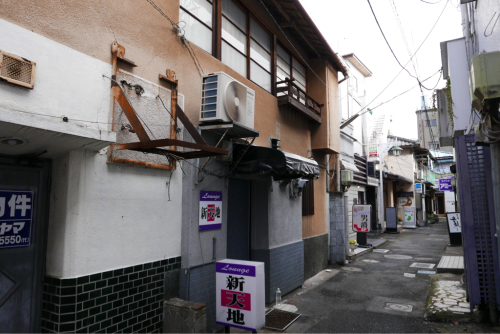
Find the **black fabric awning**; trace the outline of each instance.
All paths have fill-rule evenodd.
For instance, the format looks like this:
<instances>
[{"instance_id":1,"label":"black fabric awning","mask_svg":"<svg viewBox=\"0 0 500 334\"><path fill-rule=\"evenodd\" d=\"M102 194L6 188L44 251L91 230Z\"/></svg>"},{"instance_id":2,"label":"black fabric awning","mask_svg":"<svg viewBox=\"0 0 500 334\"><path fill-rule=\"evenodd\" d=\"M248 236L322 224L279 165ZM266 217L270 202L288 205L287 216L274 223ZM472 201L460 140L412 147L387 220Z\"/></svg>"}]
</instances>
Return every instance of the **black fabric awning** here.
<instances>
[{"instance_id":1,"label":"black fabric awning","mask_svg":"<svg viewBox=\"0 0 500 334\"><path fill-rule=\"evenodd\" d=\"M272 176L276 180L280 180L300 178L314 179L319 177L319 166L315 160L305 158L297 155L266 147L253 146L249 146L241 144L234 144L233 149L233 161L238 163L235 170L237 174L248 175L256 175L262 177Z\"/></svg>"}]
</instances>

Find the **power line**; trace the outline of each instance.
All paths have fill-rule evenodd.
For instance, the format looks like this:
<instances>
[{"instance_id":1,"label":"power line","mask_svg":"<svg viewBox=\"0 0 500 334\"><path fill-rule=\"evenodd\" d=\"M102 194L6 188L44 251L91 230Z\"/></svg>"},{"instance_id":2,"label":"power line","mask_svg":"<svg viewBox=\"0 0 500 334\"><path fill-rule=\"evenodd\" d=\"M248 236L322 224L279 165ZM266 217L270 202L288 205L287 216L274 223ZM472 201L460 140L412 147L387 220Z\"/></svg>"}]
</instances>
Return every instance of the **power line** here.
<instances>
[{"instance_id":1,"label":"power line","mask_svg":"<svg viewBox=\"0 0 500 334\"><path fill-rule=\"evenodd\" d=\"M419 83L411 88L399 94L384 102L383 102L376 106L370 109L371 110L373 110L389 102L406 93L410 91L419 86ZM442 72L442 69L440 69L429 77L421 81L424 82L428 80L438 73ZM441 79L441 75L438 79L438 81L435 87L439 84L439 80ZM366 110L365 112L361 114L361 115L367 112Z\"/></svg>"},{"instance_id":2,"label":"power line","mask_svg":"<svg viewBox=\"0 0 500 334\"><path fill-rule=\"evenodd\" d=\"M370 0L367 0L368 3L372 13L374 17L378 27L386 43L395 59L402 69L406 71L409 75L417 80L424 89L431 90L421 84L419 79L418 76L415 76L409 72L406 68L407 63L404 67L397 57L391 46L388 41L384 33L378 20L371 4ZM448 2L448 0L443 9L443 13L445 8ZM412 57L411 56L410 61L414 58ZM441 16L442 15L440 15L438 19L438 21Z\"/></svg>"},{"instance_id":3,"label":"power line","mask_svg":"<svg viewBox=\"0 0 500 334\"><path fill-rule=\"evenodd\" d=\"M418 48L414 53L413 55L408 61L405 65L405 68L413 58L418 52L421 48L439 21L449 0L447 0L447 1L441 13L429 32ZM373 99L367 104L362 109L352 116L351 117L351 118L360 113L378 98L395 80L403 71L403 69L401 69L398 73L380 93Z\"/></svg>"}]
</instances>

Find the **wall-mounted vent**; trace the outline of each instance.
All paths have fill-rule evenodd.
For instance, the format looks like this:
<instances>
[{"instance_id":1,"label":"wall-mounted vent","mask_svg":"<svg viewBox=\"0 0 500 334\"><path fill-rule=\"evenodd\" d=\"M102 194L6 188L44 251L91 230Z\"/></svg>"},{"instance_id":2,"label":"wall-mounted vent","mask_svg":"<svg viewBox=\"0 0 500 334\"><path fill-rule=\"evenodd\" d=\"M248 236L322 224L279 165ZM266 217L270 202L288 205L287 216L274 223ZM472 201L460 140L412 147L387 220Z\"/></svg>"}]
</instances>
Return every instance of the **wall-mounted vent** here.
<instances>
[{"instance_id":1,"label":"wall-mounted vent","mask_svg":"<svg viewBox=\"0 0 500 334\"><path fill-rule=\"evenodd\" d=\"M36 68L36 63L15 55L0 51L0 79L8 82L12 84L19 85L33 90L34 85Z\"/></svg>"}]
</instances>

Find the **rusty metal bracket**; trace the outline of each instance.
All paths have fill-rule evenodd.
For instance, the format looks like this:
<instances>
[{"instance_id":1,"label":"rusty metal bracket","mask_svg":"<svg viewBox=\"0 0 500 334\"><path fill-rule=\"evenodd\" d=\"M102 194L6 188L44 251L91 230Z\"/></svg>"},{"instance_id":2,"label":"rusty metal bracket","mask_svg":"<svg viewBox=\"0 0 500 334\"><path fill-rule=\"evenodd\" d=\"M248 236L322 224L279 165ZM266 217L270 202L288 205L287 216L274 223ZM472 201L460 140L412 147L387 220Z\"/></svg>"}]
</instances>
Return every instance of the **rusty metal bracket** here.
<instances>
[{"instance_id":1,"label":"rusty metal bracket","mask_svg":"<svg viewBox=\"0 0 500 334\"><path fill-rule=\"evenodd\" d=\"M113 67L113 73L111 82L112 102L113 112L117 101L129 121L140 142L110 145L110 151L127 150L137 151L154 154L167 155L171 155L177 158L190 159L222 155L228 155L228 150L210 146L204 140L177 102L178 94L178 81L174 71L167 69L166 76L159 75L159 79L168 82L171 86L171 115L173 120L171 125L170 138L166 139L151 140L148 134L137 116L137 114L120 85L116 80L117 76L117 63L118 59L124 60L125 48L114 41L111 46ZM181 121L186 129L195 141L194 143L178 140L176 128L177 118ZM160 167L155 164L129 161L125 159L111 159L111 161L142 165L152 167ZM177 151L177 146L193 149L195 151ZM127 59L126 61L129 65L134 62ZM175 161L173 161L171 168L175 168ZM114 119L113 121L113 132L114 130Z\"/></svg>"}]
</instances>

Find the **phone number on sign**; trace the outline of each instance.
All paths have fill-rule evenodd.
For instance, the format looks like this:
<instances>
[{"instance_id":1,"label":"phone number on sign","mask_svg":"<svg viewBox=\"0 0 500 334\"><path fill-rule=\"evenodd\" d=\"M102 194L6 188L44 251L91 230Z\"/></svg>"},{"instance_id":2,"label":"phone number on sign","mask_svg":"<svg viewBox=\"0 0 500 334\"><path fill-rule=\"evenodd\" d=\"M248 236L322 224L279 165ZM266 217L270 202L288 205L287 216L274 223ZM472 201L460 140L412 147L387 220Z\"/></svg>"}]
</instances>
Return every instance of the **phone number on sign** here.
<instances>
[{"instance_id":1,"label":"phone number on sign","mask_svg":"<svg viewBox=\"0 0 500 334\"><path fill-rule=\"evenodd\" d=\"M28 242L29 240L29 238L23 238L19 235L15 236L1 236L0 239L0 245L7 245L11 244L12 245L19 244L23 244Z\"/></svg>"}]
</instances>

